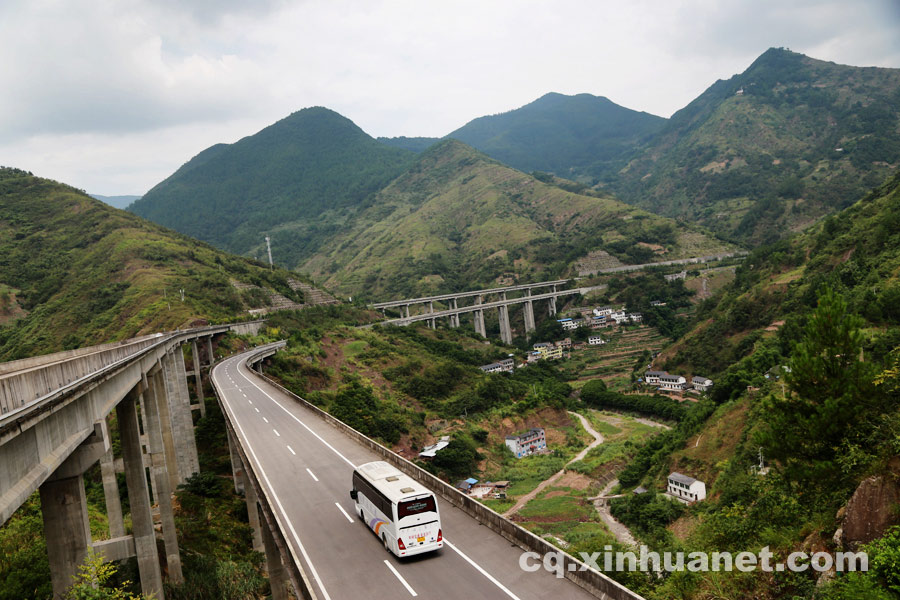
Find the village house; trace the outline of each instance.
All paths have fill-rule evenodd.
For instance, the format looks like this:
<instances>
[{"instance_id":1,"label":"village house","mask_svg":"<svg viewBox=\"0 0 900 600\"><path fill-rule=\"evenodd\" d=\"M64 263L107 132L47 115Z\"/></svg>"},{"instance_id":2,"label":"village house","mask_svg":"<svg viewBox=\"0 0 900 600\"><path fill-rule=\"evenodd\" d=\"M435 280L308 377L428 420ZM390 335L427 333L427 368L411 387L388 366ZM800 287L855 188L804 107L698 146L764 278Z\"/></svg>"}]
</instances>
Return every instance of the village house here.
<instances>
[{"instance_id":1,"label":"village house","mask_svg":"<svg viewBox=\"0 0 900 600\"><path fill-rule=\"evenodd\" d=\"M659 371L647 370L644 375L644 382L650 385L659 385L661 377L668 374L664 371Z\"/></svg>"},{"instance_id":2,"label":"village house","mask_svg":"<svg viewBox=\"0 0 900 600\"><path fill-rule=\"evenodd\" d=\"M705 392L709 390L713 386L713 381L707 378L698 376L694 376L691 381L691 384L694 389L698 391Z\"/></svg>"},{"instance_id":3,"label":"village house","mask_svg":"<svg viewBox=\"0 0 900 600\"><path fill-rule=\"evenodd\" d=\"M705 483L691 477L673 471L668 477L667 482L667 493L675 497L692 502L703 501L706 497L706 490Z\"/></svg>"},{"instance_id":4,"label":"village house","mask_svg":"<svg viewBox=\"0 0 900 600\"><path fill-rule=\"evenodd\" d=\"M682 271L682 272L671 274L664 275L665 280L668 282L672 282L680 279L685 281L687 273L686 271Z\"/></svg>"},{"instance_id":5,"label":"village house","mask_svg":"<svg viewBox=\"0 0 900 600\"><path fill-rule=\"evenodd\" d=\"M658 300L655 300L650 302L650 306L653 307L666 306L666 303L662 301Z\"/></svg>"},{"instance_id":6,"label":"village house","mask_svg":"<svg viewBox=\"0 0 900 600\"><path fill-rule=\"evenodd\" d=\"M618 325L628 322L630 319L629 315L623 310L612 313L610 316L616 323Z\"/></svg>"},{"instance_id":7,"label":"village house","mask_svg":"<svg viewBox=\"0 0 900 600\"><path fill-rule=\"evenodd\" d=\"M595 316L603 317L607 317L613 313L613 308L606 306L602 307L596 308L592 311Z\"/></svg>"},{"instance_id":8,"label":"village house","mask_svg":"<svg viewBox=\"0 0 900 600\"><path fill-rule=\"evenodd\" d=\"M589 321L591 329L597 329L606 327L608 325L606 316L593 316Z\"/></svg>"},{"instance_id":9,"label":"village house","mask_svg":"<svg viewBox=\"0 0 900 600\"><path fill-rule=\"evenodd\" d=\"M526 433L516 436L506 436L505 443L517 458L521 458L546 449L546 442L545 433L543 428L532 428Z\"/></svg>"},{"instance_id":10,"label":"village house","mask_svg":"<svg viewBox=\"0 0 900 600\"><path fill-rule=\"evenodd\" d=\"M527 364L531 364L541 360L542 356L539 351L532 351L527 354L526 359Z\"/></svg>"},{"instance_id":11,"label":"village house","mask_svg":"<svg viewBox=\"0 0 900 600\"><path fill-rule=\"evenodd\" d=\"M659 385L662 390L681 391L685 389L686 383L686 379L684 376L665 373L659 377Z\"/></svg>"},{"instance_id":12,"label":"village house","mask_svg":"<svg viewBox=\"0 0 900 600\"><path fill-rule=\"evenodd\" d=\"M567 331L577 329L579 324L571 318L564 318L562 319L558 319L558 321L561 325L563 329Z\"/></svg>"},{"instance_id":13,"label":"village house","mask_svg":"<svg viewBox=\"0 0 900 600\"><path fill-rule=\"evenodd\" d=\"M632 313L628 315L632 323L640 323L642 320L642 314L640 313Z\"/></svg>"},{"instance_id":14,"label":"village house","mask_svg":"<svg viewBox=\"0 0 900 600\"><path fill-rule=\"evenodd\" d=\"M544 347L538 348L537 351L541 354L541 358L545 360L561 359L563 355L563 349L560 347L549 345Z\"/></svg>"},{"instance_id":15,"label":"village house","mask_svg":"<svg viewBox=\"0 0 900 600\"><path fill-rule=\"evenodd\" d=\"M588 338L588 343L591 345L601 345L606 343L606 340L602 336L598 335L593 335Z\"/></svg>"},{"instance_id":16,"label":"village house","mask_svg":"<svg viewBox=\"0 0 900 600\"><path fill-rule=\"evenodd\" d=\"M562 340L555 342L555 345L565 350L569 350L572 346L572 339L567 337Z\"/></svg>"}]
</instances>

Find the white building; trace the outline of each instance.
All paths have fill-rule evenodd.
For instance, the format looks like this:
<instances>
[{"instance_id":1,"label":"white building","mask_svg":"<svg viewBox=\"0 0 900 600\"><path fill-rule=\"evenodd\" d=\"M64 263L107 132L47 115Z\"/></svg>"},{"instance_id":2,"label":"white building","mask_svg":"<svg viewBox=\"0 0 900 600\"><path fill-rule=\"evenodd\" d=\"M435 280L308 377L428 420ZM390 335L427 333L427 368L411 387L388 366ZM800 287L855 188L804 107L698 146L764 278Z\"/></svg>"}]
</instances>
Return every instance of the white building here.
<instances>
[{"instance_id":1,"label":"white building","mask_svg":"<svg viewBox=\"0 0 900 600\"><path fill-rule=\"evenodd\" d=\"M660 378L665 375L669 374L663 371L659 371L647 370L644 375L644 382L651 385L660 385Z\"/></svg>"},{"instance_id":2,"label":"white building","mask_svg":"<svg viewBox=\"0 0 900 600\"><path fill-rule=\"evenodd\" d=\"M629 315L623 310L614 312L609 316L618 324L621 324L629 321L630 319Z\"/></svg>"},{"instance_id":3,"label":"white building","mask_svg":"<svg viewBox=\"0 0 900 600\"><path fill-rule=\"evenodd\" d=\"M698 376L693 376L691 383L694 389L699 391L704 392L708 391L713 385L713 381L707 378L702 377Z\"/></svg>"},{"instance_id":4,"label":"white building","mask_svg":"<svg viewBox=\"0 0 900 600\"><path fill-rule=\"evenodd\" d=\"M526 433L516 436L508 436L504 439L506 444L517 458L521 458L542 450L546 449L546 442L544 428L533 428Z\"/></svg>"},{"instance_id":5,"label":"white building","mask_svg":"<svg viewBox=\"0 0 900 600\"><path fill-rule=\"evenodd\" d=\"M677 391L684 390L686 385L686 379L684 376L665 373L659 377L659 384L661 389Z\"/></svg>"},{"instance_id":6,"label":"white building","mask_svg":"<svg viewBox=\"0 0 900 600\"><path fill-rule=\"evenodd\" d=\"M598 335L588 337L588 343L591 345L601 345L606 343L606 340L602 336Z\"/></svg>"},{"instance_id":7,"label":"white building","mask_svg":"<svg viewBox=\"0 0 900 600\"><path fill-rule=\"evenodd\" d=\"M706 497L706 488L704 482L700 481L688 476L673 471L668 477L667 488L667 493L673 496L692 502L703 501Z\"/></svg>"},{"instance_id":8,"label":"white building","mask_svg":"<svg viewBox=\"0 0 900 600\"><path fill-rule=\"evenodd\" d=\"M595 316L601 317L605 317L610 315L613 313L613 309L607 306L603 307L596 308L592 311Z\"/></svg>"},{"instance_id":9,"label":"white building","mask_svg":"<svg viewBox=\"0 0 900 600\"><path fill-rule=\"evenodd\" d=\"M577 329L579 325L573 319L569 318L559 319L558 321L562 326L564 330L572 330Z\"/></svg>"},{"instance_id":10,"label":"white building","mask_svg":"<svg viewBox=\"0 0 900 600\"><path fill-rule=\"evenodd\" d=\"M642 314L640 313L632 313L628 315L630 319L633 323L640 323L642 320Z\"/></svg>"}]
</instances>

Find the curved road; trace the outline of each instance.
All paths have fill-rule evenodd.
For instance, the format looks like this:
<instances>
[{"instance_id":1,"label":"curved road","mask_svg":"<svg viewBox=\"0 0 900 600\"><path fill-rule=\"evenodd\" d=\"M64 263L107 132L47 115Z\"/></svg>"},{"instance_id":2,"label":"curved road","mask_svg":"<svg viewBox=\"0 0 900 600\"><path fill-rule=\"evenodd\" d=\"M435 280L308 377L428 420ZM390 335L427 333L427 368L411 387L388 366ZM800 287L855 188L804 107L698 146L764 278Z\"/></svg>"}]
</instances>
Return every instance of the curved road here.
<instances>
[{"instance_id":1,"label":"curved road","mask_svg":"<svg viewBox=\"0 0 900 600\"><path fill-rule=\"evenodd\" d=\"M523 600L554 598L594 598L567 579L558 579L544 570L528 574L517 566L522 550L445 501L439 499L445 546L441 551L400 560L384 551L381 543L354 514L354 505L348 496L353 466L381 459L251 372L242 362L244 354L224 360L213 368L212 379L232 419L243 447L269 497L294 554L300 559L320 599L369 598L403 598L466 599L507 598Z\"/></svg>"}]
</instances>

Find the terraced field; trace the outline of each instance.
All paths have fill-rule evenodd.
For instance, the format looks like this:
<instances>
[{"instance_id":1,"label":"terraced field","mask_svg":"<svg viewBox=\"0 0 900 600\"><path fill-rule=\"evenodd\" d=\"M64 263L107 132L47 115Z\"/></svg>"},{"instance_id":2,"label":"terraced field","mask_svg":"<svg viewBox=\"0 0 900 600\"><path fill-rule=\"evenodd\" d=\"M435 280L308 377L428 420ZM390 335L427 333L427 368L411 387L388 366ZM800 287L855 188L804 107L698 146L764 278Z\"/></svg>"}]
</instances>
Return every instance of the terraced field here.
<instances>
[{"instance_id":1,"label":"terraced field","mask_svg":"<svg viewBox=\"0 0 900 600\"><path fill-rule=\"evenodd\" d=\"M583 350L571 352L572 357L561 363L560 367L575 378L569 383L577 388L582 387L588 380L602 378L610 389L620 391L630 391L632 371L641 355L647 350L651 353L660 351L665 345L667 341L655 328L641 325L617 330L610 330L603 335L610 340L607 344L596 346L588 346Z\"/></svg>"}]
</instances>

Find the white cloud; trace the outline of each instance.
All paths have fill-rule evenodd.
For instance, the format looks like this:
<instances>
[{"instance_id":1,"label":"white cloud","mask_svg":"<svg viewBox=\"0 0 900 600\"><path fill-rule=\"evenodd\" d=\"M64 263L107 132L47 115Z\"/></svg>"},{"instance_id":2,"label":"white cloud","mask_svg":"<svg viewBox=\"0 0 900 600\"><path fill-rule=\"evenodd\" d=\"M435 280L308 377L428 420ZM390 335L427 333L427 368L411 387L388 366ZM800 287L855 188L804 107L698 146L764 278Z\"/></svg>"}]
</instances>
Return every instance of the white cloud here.
<instances>
[{"instance_id":1,"label":"white cloud","mask_svg":"<svg viewBox=\"0 0 900 600\"><path fill-rule=\"evenodd\" d=\"M617 2L589 0L422 2L418 0L327 0L246 2L242 0L20 0L0 6L0 79L11 84L0 89L0 164L15 165L101 194L143 193L207 145L246 136L304 106L325 105L347 116L373 135L443 135L475 117L516 108L550 91L604 95L623 106L667 116L693 99L714 81L742 71L769 46L786 46L817 58L852 64L900 67L900 12L893 0L851 3L828 0L706 0Z\"/></svg>"}]
</instances>

